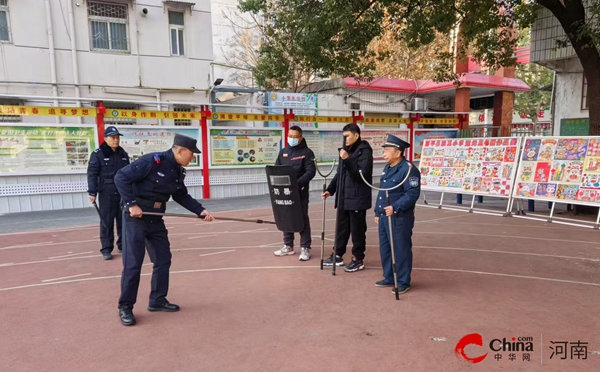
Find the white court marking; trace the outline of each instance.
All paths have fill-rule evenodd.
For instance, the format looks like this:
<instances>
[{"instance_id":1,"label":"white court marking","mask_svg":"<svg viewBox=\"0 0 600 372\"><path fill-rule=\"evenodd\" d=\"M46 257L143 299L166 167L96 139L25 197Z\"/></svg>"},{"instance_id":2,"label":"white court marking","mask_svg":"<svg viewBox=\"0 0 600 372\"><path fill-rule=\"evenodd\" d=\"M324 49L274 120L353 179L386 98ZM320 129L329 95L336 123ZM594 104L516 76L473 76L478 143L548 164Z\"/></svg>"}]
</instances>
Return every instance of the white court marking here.
<instances>
[{"instance_id":1,"label":"white court marking","mask_svg":"<svg viewBox=\"0 0 600 372\"><path fill-rule=\"evenodd\" d=\"M600 283L583 282L577 281L521 275L488 272L467 270L453 269L429 268L413 268L413 270L425 271L448 272L466 273L473 274L525 279L537 280L571 284L585 285L589 286L600 287ZM263 267L235 267L223 268L199 269L172 271L171 274L181 274L207 272L234 271L247 270L267 270L280 269L284 270L295 269L319 269L321 266L267 266ZM97 280L116 279L122 278L119 274L113 276L109 276L88 278L39 283L12 287L0 288L0 291L6 291L19 289L32 288L51 285L64 284ZM144 273L140 276L147 276L152 275L151 273ZM381 269L381 267L372 267L372 270L376 268Z\"/></svg>"},{"instance_id":2,"label":"white court marking","mask_svg":"<svg viewBox=\"0 0 600 372\"><path fill-rule=\"evenodd\" d=\"M528 239L535 240L552 241L572 243L593 244L597 245L600 244L598 241L582 241L562 239L549 238L531 237L526 236L506 235L501 235L479 234L473 233L451 232L443 232L431 231L433 232L425 231L415 231L415 234L427 234L450 235L463 235L476 236L493 237L509 239L511 238L520 239ZM599 247L595 249L600 249Z\"/></svg>"},{"instance_id":3,"label":"white court marking","mask_svg":"<svg viewBox=\"0 0 600 372\"><path fill-rule=\"evenodd\" d=\"M54 259L70 257L80 255L89 254L94 252L92 251L88 251L86 252L76 253L60 256L48 257L49 260Z\"/></svg>"},{"instance_id":4,"label":"white court marking","mask_svg":"<svg viewBox=\"0 0 600 372\"><path fill-rule=\"evenodd\" d=\"M226 253L234 252L236 251L234 248L233 250L225 251L216 252L204 254L199 255L199 257L201 257L215 255Z\"/></svg>"},{"instance_id":5,"label":"white court marking","mask_svg":"<svg viewBox=\"0 0 600 372\"><path fill-rule=\"evenodd\" d=\"M209 233L202 235L198 235L192 236L187 238L188 240L200 238L212 237L216 237L219 235L213 234L207 234Z\"/></svg>"},{"instance_id":6,"label":"white court marking","mask_svg":"<svg viewBox=\"0 0 600 372\"><path fill-rule=\"evenodd\" d=\"M78 277L91 275L91 273L84 273L86 274L81 274L70 276L57 278L51 279L42 280L41 282L43 283L50 282L67 279L70 279Z\"/></svg>"},{"instance_id":7,"label":"white court marking","mask_svg":"<svg viewBox=\"0 0 600 372\"><path fill-rule=\"evenodd\" d=\"M416 246L413 246L413 249L428 249L451 250L465 251L478 252L493 253L506 254L519 255L534 256L538 256L551 258L572 259L582 260L586 260L594 262L600 262L600 259L589 258L569 256L556 255L521 252L492 250L466 248L446 247Z\"/></svg>"},{"instance_id":8,"label":"white court marking","mask_svg":"<svg viewBox=\"0 0 600 372\"><path fill-rule=\"evenodd\" d=\"M38 244L40 243L26 245L14 246L2 247L0 250L19 249L28 248L32 248L58 245L73 244L82 243L95 242L98 240L94 239L92 240L75 241L59 242L53 243L55 242L53 242L45 244Z\"/></svg>"}]
</instances>

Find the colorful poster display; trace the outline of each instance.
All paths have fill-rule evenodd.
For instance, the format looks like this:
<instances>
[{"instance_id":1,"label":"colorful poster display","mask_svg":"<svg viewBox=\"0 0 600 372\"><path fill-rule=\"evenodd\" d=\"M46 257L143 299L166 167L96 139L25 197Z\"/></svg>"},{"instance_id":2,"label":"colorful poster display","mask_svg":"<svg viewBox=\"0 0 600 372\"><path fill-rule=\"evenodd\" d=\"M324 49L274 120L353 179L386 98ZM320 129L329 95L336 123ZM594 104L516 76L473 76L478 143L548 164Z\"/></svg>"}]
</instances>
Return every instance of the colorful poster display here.
<instances>
[{"instance_id":1,"label":"colorful poster display","mask_svg":"<svg viewBox=\"0 0 600 372\"><path fill-rule=\"evenodd\" d=\"M477 195L487 195L497 197L510 197L516 171L521 138L483 138L461 139L427 139L423 142L422 155L419 165L421 173L421 184L423 190Z\"/></svg>"},{"instance_id":2,"label":"colorful poster display","mask_svg":"<svg viewBox=\"0 0 600 372\"><path fill-rule=\"evenodd\" d=\"M600 202L600 137L525 137L513 197L520 198L555 201L598 206Z\"/></svg>"},{"instance_id":3,"label":"colorful poster display","mask_svg":"<svg viewBox=\"0 0 600 372\"><path fill-rule=\"evenodd\" d=\"M425 140L442 139L452 139L458 137L458 131L453 129L449 130L439 130L432 129L434 130L414 130L414 138L411 144L413 151L413 161L420 161L421 157L422 150L423 144Z\"/></svg>"},{"instance_id":4,"label":"colorful poster display","mask_svg":"<svg viewBox=\"0 0 600 372\"><path fill-rule=\"evenodd\" d=\"M228 129L210 129L211 158L211 166L243 166L274 165L282 145L282 130Z\"/></svg>"},{"instance_id":5,"label":"colorful poster display","mask_svg":"<svg viewBox=\"0 0 600 372\"><path fill-rule=\"evenodd\" d=\"M86 171L91 152L96 148L95 131L94 126L40 126L14 125L12 126L0 126L0 175L18 175L60 173L81 173Z\"/></svg>"},{"instance_id":6,"label":"colorful poster display","mask_svg":"<svg viewBox=\"0 0 600 372\"><path fill-rule=\"evenodd\" d=\"M307 142L308 147L314 152L318 163L322 163L332 162L340 157L338 150L342 145L343 140L342 135L342 131L316 131L303 130L303 135ZM383 154L383 145L387 134L391 134L408 142L409 130L383 130L379 131L371 130L361 130L361 139L368 141L373 149L373 153L374 161L384 161Z\"/></svg>"},{"instance_id":7,"label":"colorful poster display","mask_svg":"<svg viewBox=\"0 0 600 372\"><path fill-rule=\"evenodd\" d=\"M164 152L172 147L175 134L180 134L197 139L197 146L201 150L201 138L199 128L191 129L182 129L179 127L136 126L118 126L118 130L123 134L120 145L127 151L130 157L131 161L135 161L140 157L145 154L156 152ZM199 155L196 155L187 168L200 167L201 164Z\"/></svg>"}]
</instances>

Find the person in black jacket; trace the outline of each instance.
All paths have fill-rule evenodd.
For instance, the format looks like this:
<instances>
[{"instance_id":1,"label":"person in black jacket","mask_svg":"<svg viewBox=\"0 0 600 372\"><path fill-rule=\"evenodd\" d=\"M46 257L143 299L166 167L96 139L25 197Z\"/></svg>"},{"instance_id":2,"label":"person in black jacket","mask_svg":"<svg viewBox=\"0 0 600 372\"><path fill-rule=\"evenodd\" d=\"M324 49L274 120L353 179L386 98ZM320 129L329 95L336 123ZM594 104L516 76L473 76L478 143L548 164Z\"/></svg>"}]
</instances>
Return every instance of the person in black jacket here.
<instances>
[{"instance_id":1,"label":"person in black jacket","mask_svg":"<svg viewBox=\"0 0 600 372\"><path fill-rule=\"evenodd\" d=\"M366 211L372 207L372 190L362 179L358 170L360 170L368 182L372 185L373 159L372 147L368 142L361 139L359 126L355 124L347 124L343 129L343 135L345 139L345 145L340 151L341 165L322 197L324 199L340 191L339 206L336 198L335 206L338 210L335 242L334 242L335 264L339 266L344 266L343 256L346 252L346 246L351 234L353 244L352 251L353 257L351 263L345 267L345 271L352 272L364 269L363 261L365 256L367 223L366 222ZM323 262L324 266L333 266L333 254ZM340 189L338 190L338 180L341 176ZM340 168L344 169L340 175Z\"/></svg>"},{"instance_id":2,"label":"person in black jacket","mask_svg":"<svg viewBox=\"0 0 600 372\"><path fill-rule=\"evenodd\" d=\"M316 174L316 168L314 162L315 156L312 150L307 146L306 141L302 135L302 129L297 126L292 126L289 131L288 138L288 147L283 148L280 152L276 161L275 165L289 165L294 168L297 180L297 184L300 190L300 196L303 216L304 218L304 230L300 232L301 242L301 253L299 259L301 261L307 261L310 257L310 252L312 240L311 235L310 220L308 215L309 195L309 184ZM277 256L294 255L294 232L284 232L283 236L284 244L283 248L273 253Z\"/></svg>"},{"instance_id":3,"label":"person in black jacket","mask_svg":"<svg viewBox=\"0 0 600 372\"><path fill-rule=\"evenodd\" d=\"M100 229L101 253L104 259L108 260L112 259L112 252L114 248L114 222L116 218L118 240L117 238L117 245L119 252L122 252L122 216L120 206L121 197L114 183L114 177L117 172L130 163L128 154L120 145L120 137L122 134L113 126L108 126L104 132L105 140L98 149L92 153L88 164L87 175L89 201L94 204L98 198L101 222Z\"/></svg>"}]
</instances>

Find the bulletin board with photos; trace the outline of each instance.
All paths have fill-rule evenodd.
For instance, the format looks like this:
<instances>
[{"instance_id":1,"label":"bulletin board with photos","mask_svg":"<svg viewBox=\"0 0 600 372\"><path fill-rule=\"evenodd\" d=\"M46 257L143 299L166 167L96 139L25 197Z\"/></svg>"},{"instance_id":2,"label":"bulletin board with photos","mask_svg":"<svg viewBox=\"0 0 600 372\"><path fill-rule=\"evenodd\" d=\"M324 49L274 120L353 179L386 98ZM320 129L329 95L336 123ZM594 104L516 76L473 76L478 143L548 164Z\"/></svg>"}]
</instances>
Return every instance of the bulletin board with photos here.
<instances>
[{"instance_id":1,"label":"bulletin board with photos","mask_svg":"<svg viewBox=\"0 0 600 372\"><path fill-rule=\"evenodd\" d=\"M513 197L520 198L565 202L575 204L600 206L600 137L576 137L545 137L541 138L526 137L519 167Z\"/></svg>"},{"instance_id":2,"label":"bulletin board with photos","mask_svg":"<svg viewBox=\"0 0 600 372\"><path fill-rule=\"evenodd\" d=\"M508 137L506 138L435 139L424 140L419 167L421 174L421 182L422 190L431 191L478 195L483 195L506 198L510 197L515 177L518 155L522 138Z\"/></svg>"}]
</instances>

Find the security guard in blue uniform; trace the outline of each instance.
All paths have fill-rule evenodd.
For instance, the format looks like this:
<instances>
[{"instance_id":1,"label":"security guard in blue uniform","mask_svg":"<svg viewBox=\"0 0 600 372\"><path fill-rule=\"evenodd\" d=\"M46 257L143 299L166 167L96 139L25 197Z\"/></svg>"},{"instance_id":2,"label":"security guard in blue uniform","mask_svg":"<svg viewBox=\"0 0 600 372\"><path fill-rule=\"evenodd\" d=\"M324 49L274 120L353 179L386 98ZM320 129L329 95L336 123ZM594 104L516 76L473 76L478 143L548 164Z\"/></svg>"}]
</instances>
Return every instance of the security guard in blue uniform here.
<instances>
[{"instance_id":1,"label":"security guard in blue uniform","mask_svg":"<svg viewBox=\"0 0 600 372\"><path fill-rule=\"evenodd\" d=\"M120 253L122 250L122 217L120 205L121 198L114 182L114 177L117 172L130 163L128 154L120 145L120 137L122 134L113 126L108 126L104 132L105 140L98 149L93 152L88 163L87 178L89 199L91 203L95 203L98 198L101 222L100 229L101 253L104 259L108 260L112 259L112 252L114 248L114 223L116 218L117 230L117 246Z\"/></svg>"},{"instance_id":2,"label":"security guard in blue uniform","mask_svg":"<svg viewBox=\"0 0 600 372\"><path fill-rule=\"evenodd\" d=\"M399 293L404 293L410 289L412 265L412 232L415 220L414 211L416 203L420 195L420 172L414 164L407 180L403 185L389 192L390 206L387 206L386 191L380 191L377 196L375 208L375 221L378 225L380 244L380 253L384 279L375 284L379 287L394 287L393 269L391 256L390 239L393 238ZM410 144L397 137L388 134L384 145L384 158L388 164L384 168L381 178L380 188L390 189L402 182L406 177L411 163L404 158L404 150L410 147ZM392 218L392 235L390 232L388 216Z\"/></svg>"},{"instance_id":3,"label":"security guard in blue uniform","mask_svg":"<svg viewBox=\"0 0 600 372\"><path fill-rule=\"evenodd\" d=\"M184 180L186 173L185 168L199 151L196 139L176 134L172 149L161 153L150 153L143 156L117 173L115 181L123 200L124 207L123 211L124 233L123 269L121 283L121 295L119 301L119 314L122 324L128 326L136 323L132 310L137 298L141 270L146 248L153 265L148 311L179 312L179 306L168 302L167 297L171 259L170 245L167 230L162 216L144 215L144 212L152 212L165 213L166 204L170 197L185 208L207 221L213 221L212 217L199 202L189 195Z\"/></svg>"}]
</instances>

